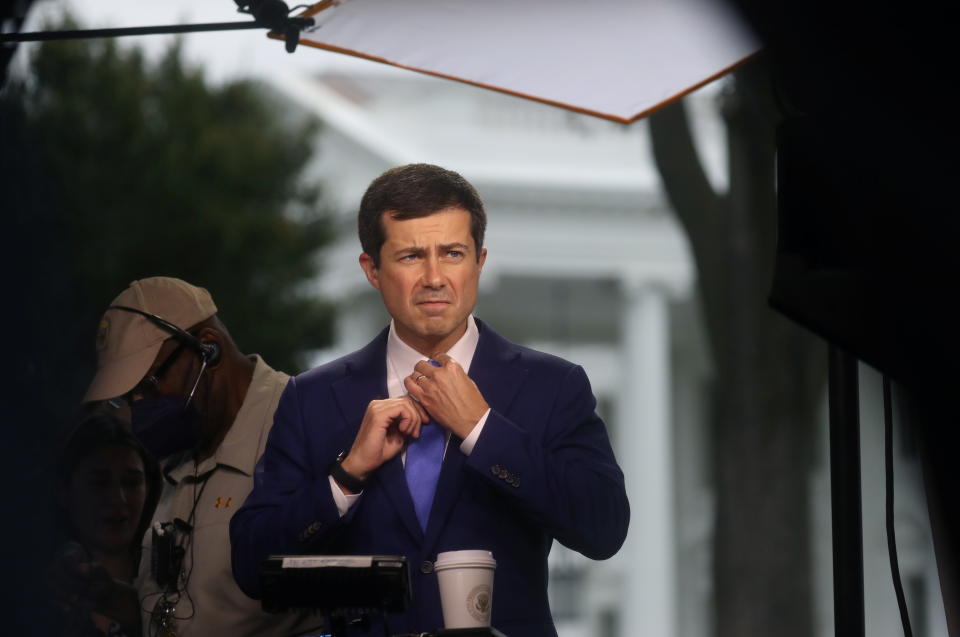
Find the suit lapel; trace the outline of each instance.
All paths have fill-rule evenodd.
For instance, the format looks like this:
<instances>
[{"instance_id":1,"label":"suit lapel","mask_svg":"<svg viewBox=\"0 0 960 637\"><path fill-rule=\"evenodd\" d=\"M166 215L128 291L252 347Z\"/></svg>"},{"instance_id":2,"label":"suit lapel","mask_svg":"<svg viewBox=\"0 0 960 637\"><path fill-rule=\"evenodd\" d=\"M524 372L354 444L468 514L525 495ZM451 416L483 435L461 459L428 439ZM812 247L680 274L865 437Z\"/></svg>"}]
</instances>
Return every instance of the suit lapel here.
<instances>
[{"instance_id":1,"label":"suit lapel","mask_svg":"<svg viewBox=\"0 0 960 637\"><path fill-rule=\"evenodd\" d=\"M346 427L341 436L347 449L355 438L370 400L386 398L388 394L386 380L386 354L387 328L368 345L354 354L348 361L344 377L333 383L332 387ZM411 496L407 487L401 459L398 455L383 465L374 475L373 480L380 485L409 532L418 543L422 540L423 535L416 517Z\"/></svg>"},{"instance_id":2,"label":"suit lapel","mask_svg":"<svg viewBox=\"0 0 960 637\"><path fill-rule=\"evenodd\" d=\"M522 363L519 348L499 335L481 321L477 320L480 336L477 348L470 369L470 375L492 409L505 414L519 391L527 375L528 371Z\"/></svg>"},{"instance_id":3,"label":"suit lapel","mask_svg":"<svg viewBox=\"0 0 960 637\"><path fill-rule=\"evenodd\" d=\"M519 348L497 334L483 322L476 320L481 335L468 373L492 409L505 415L527 376L527 371L521 364ZM450 436L424 540L426 552L431 552L455 507L464 483L466 472L465 464L466 458L459 448L462 441L458 436Z\"/></svg>"}]
</instances>

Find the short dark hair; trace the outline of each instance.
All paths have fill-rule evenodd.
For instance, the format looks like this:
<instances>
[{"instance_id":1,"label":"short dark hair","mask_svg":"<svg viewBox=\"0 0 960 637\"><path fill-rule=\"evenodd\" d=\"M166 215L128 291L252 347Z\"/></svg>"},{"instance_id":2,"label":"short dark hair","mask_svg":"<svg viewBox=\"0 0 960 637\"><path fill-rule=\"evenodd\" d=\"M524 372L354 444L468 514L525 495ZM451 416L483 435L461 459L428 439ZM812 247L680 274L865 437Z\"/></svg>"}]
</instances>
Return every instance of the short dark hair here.
<instances>
[{"instance_id":1,"label":"short dark hair","mask_svg":"<svg viewBox=\"0 0 960 637\"><path fill-rule=\"evenodd\" d=\"M470 230L479 260L486 224L486 216L482 202L474 187L458 173L434 165L421 163L395 167L385 172L371 182L361 201L358 216L358 232L363 251L372 258L375 266L379 267L381 248L386 239L382 217L388 210L395 219L407 219L425 217L450 207L458 207L467 211L471 218Z\"/></svg>"}]
</instances>

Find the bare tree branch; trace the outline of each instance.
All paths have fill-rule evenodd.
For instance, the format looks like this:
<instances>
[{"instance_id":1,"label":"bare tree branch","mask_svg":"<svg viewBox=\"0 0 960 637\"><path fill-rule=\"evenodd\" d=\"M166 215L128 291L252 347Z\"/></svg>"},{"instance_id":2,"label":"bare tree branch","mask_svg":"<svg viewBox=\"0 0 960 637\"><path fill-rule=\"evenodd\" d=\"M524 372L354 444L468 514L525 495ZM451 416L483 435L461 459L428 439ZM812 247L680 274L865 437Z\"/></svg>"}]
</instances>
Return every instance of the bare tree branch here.
<instances>
[{"instance_id":1,"label":"bare tree branch","mask_svg":"<svg viewBox=\"0 0 960 637\"><path fill-rule=\"evenodd\" d=\"M701 217L716 219L722 211L723 202L713 189L699 160L683 101L678 101L658 111L649 117L649 127L654 158L662 179L668 199L686 228L700 228L704 226Z\"/></svg>"},{"instance_id":2,"label":"bare tree branch","mask_svg":"<svg viewBox=\"0 0 960 637\"><path fill-rule=\"evenodd\" d=\"M715 348L716 339L721 338L722 320L715 315L720 306L725 282L721 266L723 244L717 242L717 235L722 229L728 206L728 202L714 191L699 159L683 102L678 101L653 114L648 121L653 154L668 200L685 230L697 265L700 292L704 299L703 310L708 329L709 338Z\"/></svg>"}]
</instances>

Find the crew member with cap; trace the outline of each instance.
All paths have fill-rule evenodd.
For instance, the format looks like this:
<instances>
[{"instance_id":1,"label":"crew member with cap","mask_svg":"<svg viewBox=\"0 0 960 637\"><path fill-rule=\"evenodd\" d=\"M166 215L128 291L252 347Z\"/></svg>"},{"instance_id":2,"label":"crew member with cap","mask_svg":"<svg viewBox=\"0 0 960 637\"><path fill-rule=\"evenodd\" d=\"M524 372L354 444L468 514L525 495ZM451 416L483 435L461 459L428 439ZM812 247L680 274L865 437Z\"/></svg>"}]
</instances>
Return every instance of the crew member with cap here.
<instances>
[{"instance_id":1,"label":"crew member with cap","mask_svg":"<svg viewBox=\"0 0 960 637\"><path fill-rule=\"evenodd\" d=\"M254 468L263 451L279 399L290 377L269 367L258 355L243 355L216 314L217 308L208 291L175 278L155 277L134 281L110 303L102 317L97 338L98 369L84 399L89 402L124 397L130 406L132 427L145 446L163 462L165 485L150 528L144 537L137 586L146 635L174 635L286 636L300 633L318 619L289 614L267 614L238 588L231 574L229 522L252 488Z\"/></svg>"}]
</instances>

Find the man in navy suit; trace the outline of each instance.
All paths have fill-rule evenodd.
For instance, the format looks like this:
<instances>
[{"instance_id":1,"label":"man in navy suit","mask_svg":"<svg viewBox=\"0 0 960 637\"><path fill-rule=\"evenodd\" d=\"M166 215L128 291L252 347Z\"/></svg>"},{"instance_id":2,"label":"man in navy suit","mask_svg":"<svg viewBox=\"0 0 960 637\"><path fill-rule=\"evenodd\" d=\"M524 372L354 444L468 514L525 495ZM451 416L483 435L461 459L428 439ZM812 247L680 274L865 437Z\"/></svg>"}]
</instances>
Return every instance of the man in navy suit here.
<instances>
[{"instance_id":1,"label":"man in navy suit","mask_svg":"<svg viewBox=\"0 0 960 637\"><path fill-rule=\"evenodd\" d=\"M606 559L618 551L627 533L629 510L624 483L585 373L580 367L556 357L510 343L472 315L487 250L482 246L486 219L481 200L472 186L456 173L432 165L416 164L391 169L373 181L364 196L359 211L360 264L372 286L379 290L392 321L374 340L358 351L293 378L281 398L267 447L256 473L254 490L231 521L233 570L244 592L259 598L259 568L265 556L276 554L404 554L411 568L413 605L406 613L386 615L387 626L372 626L369 635L432 631L443 626L434 562L438 552L462 549L489 549L497 560L491 624L510 637L556 637L547 596L547 556L554 539L592 559Z\"/></svg>"}]
</instances>

